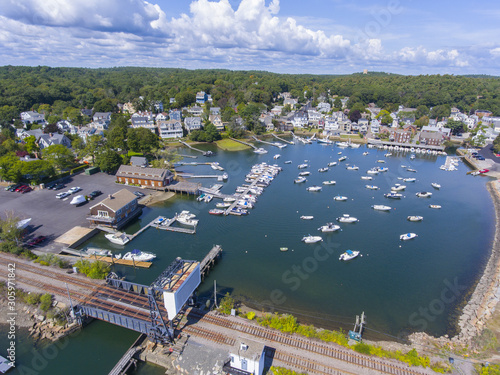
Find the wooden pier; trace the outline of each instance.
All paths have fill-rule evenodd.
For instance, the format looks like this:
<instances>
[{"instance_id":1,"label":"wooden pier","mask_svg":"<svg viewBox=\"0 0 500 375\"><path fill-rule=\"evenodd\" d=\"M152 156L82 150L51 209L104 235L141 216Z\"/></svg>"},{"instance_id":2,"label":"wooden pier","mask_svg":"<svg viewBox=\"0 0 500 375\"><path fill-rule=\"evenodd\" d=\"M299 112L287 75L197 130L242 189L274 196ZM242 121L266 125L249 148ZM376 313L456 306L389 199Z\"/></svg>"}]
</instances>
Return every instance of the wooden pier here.
<instances>
[{"instance_id":1,"label":"wooden pier","mask_svg":"<svg viewBox=\"0 0 500 375\"><path fill-rule=\"evenodd\" d=\"M280 141L281 141L288 144L292 145L296 144L292 141L288 141L284 139L279 137L273 133L272 132L272 136L273 136Z\"/></svg>"},{"instance_id":2,"label":"wooden pier","mask_svg":"<svg viewBox=\"0 0 500 375\"><path fill-rule=\"evenodd\" d=\"M200 270L202 278L203 279L213 266L217 258L219 258L222 253L222 248L218 245L214 245L212 249L210 251L201 262L200 265Z\"/></svg>"},{"instance_id":3,"label":"wooden pier","mask_svg":"<svg viewBox=\"0 0 500 375\"><path fill-rule=\"evenodd\" d=\"M258 148L254 145L237 139L229 137L229 139L233 140L234 141L248 146L254 149L255 150Z\"/></svg>"},{"instance_id":4,"label":"wooden pier","mask_svg":"<svg viewBox=\"0 0 500 375\"><path fill-rule=\"evenodd\" d=\"M196 232L196 226L192 227L193 228L176 227L172 226L177 220L177 215L173 218L169 219L167 219L161 216L159 216L147 225L149 226L157 229L175 232L190 234L195 234ZM155 224L160 218L166 219L159 224Z\"/></svg>"},{"instance_id":5,"label":"wooden pier","mask_svg":"<svg viewBox=\"0 0 500 375\"><path fill-rule=\"evenodd\" d=\"M133 357L141 350L141 346L147 337L148 336L142 333L138 338L132 345L109 373L108 375L119 375L126 374L131 367L137 368L137 360Z\"/></svg>"},{"instance_id":6,"label":"wooden pier","mask_svg":"<svg viewBox=\"0 0 500 375\"><path fill-rule=\"evenodd\" d=\"M179 154L177 155L181 156L185 158L190 158L197 159L197 156L189 155Z\"/></svg>"},{"instance_id":7,"label":"wooden pier","mask_svg":"<svg viewBox=\"0 0 500 375\"><path fill-rule=\"evenodd\" d=\"M284 147L286 147L286 145L278 145L272 142L270 142L258 139L256 136L252 136L253 139L259 142L276 147L278 147L280 149Z\"/></svg>"},{"instance_id":8,"label":"wooden pier","mask_svg":"<svg viewBox=\"0 0 500 375\"><path fill-rule=\"evenodd\" d=\"M187 144L186 142L182 141L179 140L180 143L189 148L193 150L201 153L205 156L211 155L213 153L210 151L204 151L191 146L192 145Z\"/></svg>"},{"instance_id":9,"label":"wooden pier","mask_svg":"<svg viewBox=\"0 0 500 375\"><path fill-rule=\"evenodd\" d=\"M112 264L122 265L135 267L146 268L150 268L152 264L152 262L147 262L131 260L122 259L118 259L114 257L104 256L100 256L95 254L93 255L87 255L86 259L93 259L101 261Z\"/></svg>"},{"instance_id":10,"label":"wooden pier","mask_svg":"<svg viewBox=\"0 0 500 375\"><path fill-rule=\"evenodd\" d=\"M187 193L189 195L198 195L201 184L197 183L193 183L184 181L179 181L175 183L167 185L165 188L166 191L170 191L183 194L183 193Z\"/></svg>"}]
</instances>

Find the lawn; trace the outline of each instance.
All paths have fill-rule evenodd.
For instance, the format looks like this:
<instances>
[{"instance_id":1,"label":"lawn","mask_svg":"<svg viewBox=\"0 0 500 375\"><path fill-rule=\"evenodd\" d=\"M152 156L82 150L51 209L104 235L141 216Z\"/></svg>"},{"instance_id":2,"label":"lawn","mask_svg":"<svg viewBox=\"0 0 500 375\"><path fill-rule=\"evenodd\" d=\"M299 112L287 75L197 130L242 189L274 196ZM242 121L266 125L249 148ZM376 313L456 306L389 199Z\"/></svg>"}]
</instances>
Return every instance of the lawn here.
<instances>
[{"instance_id":1,"label":"lawn","mask_svg":"<svg viewBox=\"0 0 500 375\"><path fill-rule=\"evenodd\" d=\"M230 139L223 139L216 142L217 146L223 150L228 151L240 151L249 149L250 147L245 145L238 142L236 142Z\"/></svg>"}]
</instances>

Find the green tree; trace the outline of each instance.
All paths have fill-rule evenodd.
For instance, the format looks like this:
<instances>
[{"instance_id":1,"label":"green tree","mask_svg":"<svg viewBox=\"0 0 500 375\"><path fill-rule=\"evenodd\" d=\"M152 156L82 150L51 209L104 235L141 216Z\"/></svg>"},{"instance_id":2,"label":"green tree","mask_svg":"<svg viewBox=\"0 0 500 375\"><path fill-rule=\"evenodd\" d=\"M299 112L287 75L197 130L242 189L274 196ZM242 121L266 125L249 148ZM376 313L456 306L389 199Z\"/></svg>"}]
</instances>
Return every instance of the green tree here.
<instances>
[{"instance_id":1,"label":"green tree","mask_svg":"<svg viewBox=\"0 0 500 375\"><path fill-rule=\"evenodd\" d=\"M219 311L222 313L227 315L231 314L231 311L234 307L235 302L233 298L230 296L229 292L227 292L220 302L219 307Z\"/></svg>"},{"instance_id":2,"label":"green tree","mask_svg":"<svg viewBox=\"0 0 500 375\"><path fill-rule=\"evenodd\" d=\"M429 109L427 106L423 105L419 105L416 109L415 116L416 118L420 118L423 116L428 116L429 114Z\"/></svg>"},{"instance_id":3,"label":"green tree","mask_svg":"<svg viewBox=\"0 0 500 375\"><path fill-rule=\"evenodd\" d=\"M222 139L220 134L217 130L215 126L210 122L209 122L204 126L204 130L206 134L206 140L207 142L211 142Z\"/></svg>"},{"instance_id":4,"label":"green tree","mask_svg":"<svg viewBox=\"0 0 500 375\"><path fill-rule=\"evenodd\" d=\"M139 152L145 154L150 153L152 149L158 148L159 144L159 140L157 136L149 130L141 127L142 128L132 128L128 129L127 136L127 142L129 149L135 152Z\"/></svg>"},{"instance_id":5,"label":"green tree","mask_svg":"<svg viewBox=\"0 0 500 375\"><path fill-rule=\"evenodd\" d=\"M35 161L22 162L21 167L21 173L24 178L29 179L35 184L39 184L43 180L55 174L54 168L51 163L45 160L33 160Z\"/></svg>"},{"instance_id":6,"label":"green tree","mask_svg":"<svg viewBox=\"0 0 500 375\"><path fill-rule=\"evenodd\" d=\"M13 153L8 153L0 158L0 175L3 180L9 181L17 183L21 178L21 171L22 163L17 156Z\"/></svg>"},{"instance_id":7,"label":"green tree","mask_svg":"<svg viewBox=\"0 0 500 375\"><path fill-rule=\"evenodd\" d=\"M85 147L82 151L82 155L85 156L91 156L92 158L92 164L96 163L95 162L95 157L99 151L105 144L105 140L99 135L91 135L91 136L87 138L86 146Z\"/></svg>"},{"instance_id":8,"label":"green tree","mask_svg":"<svg viewBox=\"0 0 500 375\"><path fill-rule=\"evenodd\" d=\"M124 129L120 126L113 126L106 134L107 142L109 146L117 150L121 150L125 152L127 151L128 147L126 139L127 139L127 129Z\"/></svg>"},{"instance_id":9,"label":"green tree","mask_svg":"<svg viewBox=\"0 0 500 375\"><path fill-rule=\"evenodd\" d=\"M392 123L393 119L390 115L390 114L387 110L383 110L379 112L379 114L375 117L380 120L382 124L387 125Z\"/></svg>"},{"instance_id":10,"label":"green tree","mask_svg":"<svg viewBox=\"0 0 500 375\"><path fill-rule=\"evenodd\" d=\"M233 116L227 125L227 131L229 136L233 138L242 138L245 134L245 130L243 126L240 122L238 117L237 116Z\"/></svg>"},{"instance_id":11,"label":"green tree","mask_svg":"<svg viewBox=\"0 0 500 375\"><path fill-rule=\"evenodd\" d=\"M37 153L39 151L39 147L37 143L36 142L36 137L32 135L30 136L29 136L24 139L26 151L31 154Z\"/></svg>"},{"instance_id":12,"label":"green tree","mask_svg":"<svg viewBox=\"0 0 500 375\"><path fill-rule=\"evenodd\" d=\"M451 133L454 135L458 135L462 133L466 130L466 127L464 123L460 121L456 121L451 119L448 119L446 127L447 127L451 129Z\"/></svg>"},{"instance_id":13,"label":"green tree","mask_svg":"<svg viewBox=\"0 0 500 375\"><path fill-rule=\"evenodd\" d=\"M1 107L0 108L0 125L5 126L10 124L13 123L14 119L19 117L19 113L18 109L14 106L9 105L5 105Z\"/></svg>"},{"instance_id":14,"label":"green tree","mask_svg":"<svg viewBox=\"0 0 500 375\"><path fill-rule=\"evenodd\" d=\"M55 168L61 170L71 167L74 163L75 156L71 150L64 146L60 144L55 144L57 145L52 145L43 149L42 154L43 159L49 162Z\"/></svg>"},{"instance_id":15,"label":"green tree","mask_svg":"<svg viewBox=\"0 0 500 375\"><path fill-rule=\"evenodd\" d=\"M107 147L106 149L98 153L96 159L96 164L103 172L112 173L118 169L122 163L122 159L119 153Z\"/></svg>"},{"instance_id":16,"label":"green tree","mask_svg":"<svg viewBox=\"0 0 500 375\"><path fill-rule=\"evenodd\" d=\"M336 97L333 103L333 107L337 110L341 110L342 108L342 103L340 99L340 98Z\"/></svg>"},{"instance_id":17,"label":"green tree","mask_svg":"<svg viewBox=\"0 0 500 375\"><path fill-rule=\"evenodd\" d=\"M106 98L95 102L93 110L95 114L95 112L116 112L118 108L117 107L117 101L113 99Z\"/></svg>"}]
</instances>

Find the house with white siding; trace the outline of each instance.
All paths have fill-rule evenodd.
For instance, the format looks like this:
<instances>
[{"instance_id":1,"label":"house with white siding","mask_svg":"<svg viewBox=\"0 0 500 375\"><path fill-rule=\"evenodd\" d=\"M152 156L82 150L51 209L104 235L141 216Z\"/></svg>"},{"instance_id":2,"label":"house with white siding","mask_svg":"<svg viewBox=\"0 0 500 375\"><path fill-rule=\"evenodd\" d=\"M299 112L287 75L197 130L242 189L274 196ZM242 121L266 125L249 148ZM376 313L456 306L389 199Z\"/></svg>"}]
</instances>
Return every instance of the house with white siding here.
<instances>
[{"instance_id":1,"label":"house with white siding","mask_svg":"<svg viewBox=\"0 0 500 375\"><path fill-rule=\"evenodd\" d=\"M223 368L224 373L235 375L263 375L265 356L265 343L255 341L245 338L246 339L239 338L230 350L229 355L229 359L224 363Z\"/></svg>"},{"instance_id":2,"label":"house with white siding","mask_svg":"<svg viewBox=\"0 0 500 375\"><path fill-rule=\"evenodd\" d=\"M201 117L187 117L185 118L184 119L184 125L187 131L190 133L194 130L200 130L202 127Z\"/></svg>"},{"instance_id":3,"label":"house with white siding","mask_svg":"<svg viewBox=\"0 0 500 375\"><path fill-rule=\"evenodd\" d=\"M162 139L177 138L181 138L183 135L183 130L181 122L177 120L165 120L167 121L162 121L158 122L157 126L158 126L159 135Z\"/></svg>"}]
</instances>

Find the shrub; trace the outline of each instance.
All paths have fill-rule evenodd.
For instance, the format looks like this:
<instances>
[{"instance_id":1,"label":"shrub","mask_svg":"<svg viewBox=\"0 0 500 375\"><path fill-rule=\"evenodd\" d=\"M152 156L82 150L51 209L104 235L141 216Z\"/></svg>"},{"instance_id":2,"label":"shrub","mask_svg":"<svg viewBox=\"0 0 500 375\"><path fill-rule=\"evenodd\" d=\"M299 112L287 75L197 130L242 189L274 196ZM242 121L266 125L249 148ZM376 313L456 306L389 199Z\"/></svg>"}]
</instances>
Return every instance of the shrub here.
<instances>
[{"instance_id":1,"label":"shrub","mask_svg":"<svg viewBox=\"0 0 500 375\"><path fill-rule=\"evenodd\" d=\"M30 293L26 295L24 300L25 300L26 303L31 305L35 305L35 306L39 304L41 299L41 295L37 293Z\"/></svg>"},{"instance_id":2,"label":"shrub","mask_svg":"<svg viewBox=\"0 0 500 375\"><path fill-rule=\"evenodd\" d=\"M39 306L41 310L46 312L47 311L49 310L52 304L52 295L47 293L47 294L42 295L40 298L40 306Z\"/></svg>"},{"instance_id":3,"label":"shrub","mask_svg":"<svg viewBox=\"0 0 500 375\"><path fill-rule=\"evenodd\" d=\"M292 370L281 367L273 366L270 369L270 370L269 374L274 375L306 375L306 373L298 373Z\"/></svg>"},{"instance_id":4,"label":"shrub","mask_svg":"<svg viewBox=\"0 0 500 375\"><path fill-rule=\"evenodd\" d=\"M371 354L370 345L361 342L355 345L354 345L353 349L358 352L363 354L367 354L367 355Z\"/></svg>"},{"instance_id":5,"label":"shrub","mask_svg":"<svg viewBox=\"0 0 500 375\"><path fill-rule=\"evenodd\" d=\"M255 312L251 311L247 313L246 316L247 319L252 320L254 319L256 315Z\"/></svg>"},{"instance_id":6,"label":"shrub","mask_svg":"<svg viewBox=\"0 0 500 375\"><path fill-rule=\"evenodd\" d=\"M231 311L234 307L234 299L230 296L229 291L222 299L219 306L219 311L224 314L228 315L231 314Z\"/></svg>"},{"instance_id":7,"label":"shrub","mask_svg":"<svg viewBox=\"0 0 500 375\"><path fill-rule=\"evenodd\" d=\"M84 274L88 277L94 279L104 279L110 271L110 266L107 264L101 261L90 262L89 260L80 260L74 264L79 270L80 272Z\"/></svg>"}]
</instances>

